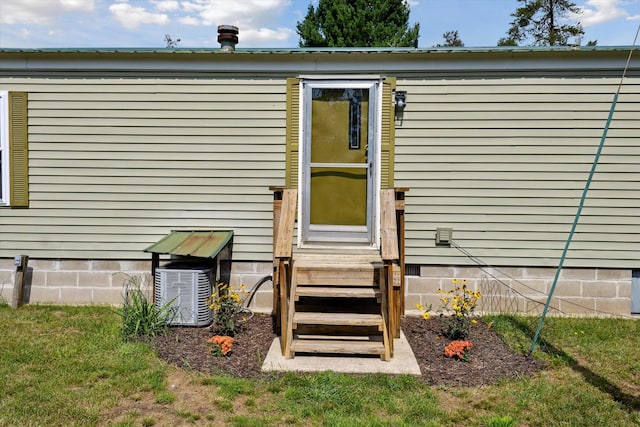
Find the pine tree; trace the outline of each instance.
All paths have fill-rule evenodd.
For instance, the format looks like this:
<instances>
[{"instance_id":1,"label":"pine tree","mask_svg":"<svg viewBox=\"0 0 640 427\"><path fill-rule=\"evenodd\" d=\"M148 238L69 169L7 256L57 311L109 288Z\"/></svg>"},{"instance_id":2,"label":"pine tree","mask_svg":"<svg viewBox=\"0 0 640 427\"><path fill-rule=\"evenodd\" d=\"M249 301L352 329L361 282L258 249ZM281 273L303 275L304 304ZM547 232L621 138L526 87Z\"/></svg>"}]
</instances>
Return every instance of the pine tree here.
<instances>
[{"instance_id":1,"label":"pine tree","mask_svg":"<svg viewBox=\"0 0 640 427\"><path fill-rule=\"evenodd\" d=\"M572 25L564 23L570 14L581 14L583 10L570 0L517 0L521 5L510 15L514 18L505 38L499 39L498 46L516 46L520 43L530 41L530 45L541 46L567 45L570 38L583 36L584 30L578 21Z\"/></svg>"},{"instance_id":2,"label":"pine tree","mask_svg":"<svg viewBox=\"0 0 640 427\"><path fill-rule=\"evenodd\" d=\"M459 37L459 34L457 30L453 31L448 31L443 34L444 44L437 44L436 47L464 47L464 43L462 41Z\"/></svg>"},{"instance_id":3,"label":"pine tree","mask_svg":"<svg viewBox=\"0 0 640 427\"><path fill-rule=\"evenodd\" d=\"M297 23L297 32L300 38L299 47L417 47L419 35L419 23L409 27L409 20L410 9L406 0L320 0L316 9L311 3L303 21Z\"/></svg>"}]
</instances>

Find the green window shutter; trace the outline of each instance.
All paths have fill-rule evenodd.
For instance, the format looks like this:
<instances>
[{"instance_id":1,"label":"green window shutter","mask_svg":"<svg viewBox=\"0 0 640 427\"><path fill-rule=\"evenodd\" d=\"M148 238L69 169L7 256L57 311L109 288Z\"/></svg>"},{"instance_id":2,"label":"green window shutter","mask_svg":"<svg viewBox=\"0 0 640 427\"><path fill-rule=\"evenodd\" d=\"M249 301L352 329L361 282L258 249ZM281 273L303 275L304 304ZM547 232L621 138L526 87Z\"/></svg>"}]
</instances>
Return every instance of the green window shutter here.
<instances>
[{"instance_id":1,"label":"green window shutter","mask_svg":"<svg viewBox=\"0 0 640 427\"><path fill-rule=\"evenodd\" d=\"M23 92L10 92L8 100L9 110L9 151L10 201L10 205L14 207L27 207L29 203L28 174L28 139L27 116L27 93Z\"/></svg>"},{"instance_id":2,"label":"green window shutter","mask_svg":"<svg viewBox=\"0 0 640 427\"><path fill-rule=\"evenodd\" d=\"M395 119L393 95L396 85L396 78L385 78L382 86L382 111L381 134L381 189L394 188L394 157L395 135Z\"/></svg>"},{"instance_id":3,"label":"green window shutter","mask_svg":"<svg viewBox=\"0 0 640 427\"><path fill-rule=\"evenodd\" d=\"M300 78L288 78L286 84L287 91L286 102L286 165L285 186L288 188L297 188L298 184L299 162L299 140L300 110L299 95L300 91L299 87L300 82Z\"/></svg>"}]
</instances>

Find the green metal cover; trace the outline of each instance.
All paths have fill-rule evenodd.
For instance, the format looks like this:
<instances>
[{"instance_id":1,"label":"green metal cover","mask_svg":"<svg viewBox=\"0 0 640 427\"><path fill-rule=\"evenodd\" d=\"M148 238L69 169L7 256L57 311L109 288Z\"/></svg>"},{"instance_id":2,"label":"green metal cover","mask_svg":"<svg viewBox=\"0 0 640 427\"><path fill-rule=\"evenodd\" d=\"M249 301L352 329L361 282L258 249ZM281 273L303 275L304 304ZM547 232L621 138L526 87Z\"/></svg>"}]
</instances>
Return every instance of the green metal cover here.
<instances>
[{"instance_id":1,"label":"green metal cover","mask_svg":"<svg viewBox=\"0 0 640 427\"><path fill-rule=\"evenodd\" d=\"M233 234L233 230L217 230L215 231L173 231L161 239L156 243L145 249L144 252L198 257L205 258L214 258L222 251L232 238Z\"/></svg>"}]
</instances>

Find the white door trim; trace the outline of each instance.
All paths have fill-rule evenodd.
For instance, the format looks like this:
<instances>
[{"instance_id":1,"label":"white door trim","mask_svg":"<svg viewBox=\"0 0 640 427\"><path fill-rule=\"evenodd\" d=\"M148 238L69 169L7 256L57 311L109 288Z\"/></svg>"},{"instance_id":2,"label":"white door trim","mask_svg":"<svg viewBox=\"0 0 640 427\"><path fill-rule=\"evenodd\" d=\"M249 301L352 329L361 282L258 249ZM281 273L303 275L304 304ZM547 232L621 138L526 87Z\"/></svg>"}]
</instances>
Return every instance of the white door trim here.
<instances>
[{"instance_id":1,"label":"white door trim","mask_svg":"<svg viewBox=\"0 0 640 427\"><path fill-rule=\"evenodd\" d=\"M300 149L299 164L299 175L298 246L357 248L379 248L379 220L380 210L379 203L381 156L382 88L382 79L378 76L323 76L323 78L303 78L300 82L300 120L299 145ZM311 93L314 88L343 88L368 89L370 95L369 99L368 138L369 144L367 205L367 227L360 227L365 230L365 234L356 228L345 226L324 226L307 224L309 220L308 208L309 204L308 190L310 169L311 165L308 150L310 142L311 116ZM325 238L319 235L326 232Z\"/></svg>"}]
</instances>

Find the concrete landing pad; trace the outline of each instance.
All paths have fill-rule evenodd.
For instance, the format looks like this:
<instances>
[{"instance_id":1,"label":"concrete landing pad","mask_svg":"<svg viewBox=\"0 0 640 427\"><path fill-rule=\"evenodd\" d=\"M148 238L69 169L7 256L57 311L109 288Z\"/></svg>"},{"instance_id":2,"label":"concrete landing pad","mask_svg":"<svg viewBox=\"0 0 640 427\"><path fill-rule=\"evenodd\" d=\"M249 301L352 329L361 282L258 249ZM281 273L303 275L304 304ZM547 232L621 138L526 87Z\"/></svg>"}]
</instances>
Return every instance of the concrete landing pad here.
<instances>
[{"instance_id":1,"label":"concrete landing pad","mask_svg":"<svg viewBox=\"0 0 640 427\"><path fill-rule=\"evenodd\" d=\"M386 362L377 357L360 357L337 355L324 356L308 355L297 355L292 359L287 359L282 356L280 346L280 341L277 337L272 344L262 366L262 372L277 371L281 372L290 371L308 372L331 371L345 373L375 373L421 375L420 369L414 355L406 338L401 331L400 338L394 340L394 356L391 360Z\"/></svg>"}]
</instances>

